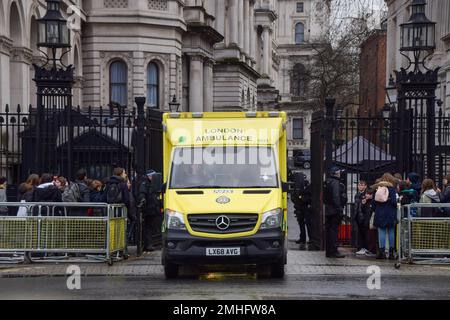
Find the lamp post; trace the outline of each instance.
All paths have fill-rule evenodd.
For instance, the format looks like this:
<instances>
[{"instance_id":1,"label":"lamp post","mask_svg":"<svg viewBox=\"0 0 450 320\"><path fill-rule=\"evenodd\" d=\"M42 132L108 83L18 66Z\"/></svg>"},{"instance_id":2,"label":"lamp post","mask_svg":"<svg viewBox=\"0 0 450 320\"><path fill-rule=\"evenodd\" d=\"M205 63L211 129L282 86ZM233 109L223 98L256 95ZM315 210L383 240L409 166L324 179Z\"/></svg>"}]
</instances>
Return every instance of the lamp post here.
<instances>
[{"instance_id":1,"label":"lamp post","mask_svg":"<svg viewBox=\"0 0 450 320\"><path fill-rule=\"evenodd\" d=\"M49 109L65 110L67 142L67 155L62 157L66 161L60 161L60 173L71 178L72 174L73 157L72 153L73 145L73 129L71 116L72 106L72 88L74 80L73 65L65 66L62 61L63 57L71 50L70 37L70 31L68 27L67 21L62 15L60 11L61 0L46 0L47 6L46 14L42 18L37 20L38 26L36 31L38 35L38 41L37 45L39 49L46 57L46 61L44 65L40 66L33 64L35 71L35 79L37 90L37 105L35 117L36 128L35 149L36 158L34 162L34 166L35 172L52 171L57 169L52 167L52 151L56 144L54 140L55 130L59 130L55 116L45 117ZM58 49L62 49L61 56L57 56ZM50 58L48 52L49 48L51 52ZM58 68L58 62L62 67Z\"/></svg>"},{"instance_id":2,"label":"lamp post","mask_svg":"<svg viewBox=\"0 0 450 320\"><path fill-rule=\"evenodd\" d=\"M425 10L426 0L413 0L411 4L411 15L409 21L400 25L401 31L401 45L400 50L401 54L409 60L410 64L407 69L414 63L414 72L418 72L420 64L426 69L424 62L428 55L421 60L421 54L424 52L432 52L435 48L435 23L430 21L425 14ZM414 59L413 62L407 54L410 51L413 55Z\"/></svg>"},{"instance_id":3,"label":"lamp post","mask_svg":"<svg viewBox=\"0 0 450 320\"><path fill-rule=\"evenodd\" d=\"M169 108L170 112L175 113L179 112L180 103L177 100L176 95L174 95L171 102L169 104Z\"/></svg>"},{"instance_id":4,"label":"lamp post","mask_svg":"<svg viewBox=\"0 0 450 320\"><path fill-rule=\"evenodd\" d=\"M415 166L423 160L422 154L424 150L413 149L413 139L422 139L412 134L414 129L412 118L414 112L420 116L425 116L421 110L426 106L426 147L427 175L431 180L435 178L435 104L436 97L435 92L437 85L439 67L433 70L428 69L425 64L426 59L432 54L436 46L435 41L435 23L429 20L425 14L426 0L412 0L411 7L411 15L409 21L400 25L401 39L400 54L408 60L409 64L407 68L402 68L398 71L394 71L396 75L395 84L397 91L399 126L400 134L396 143L399 147L397 155L399 170L405 173L412 170L417 171ZM393 87L391 80L389 87ZM417 134L422 134L419 129Z\"/></svg>"},{"instance_id":5,"label":"lamp post","mask_svg":"<svg viewBox=\"0 0 450 320\"><path fill-rule=\"evenodd\" d=\"M391 108L395 109L396 108L397 98L397 87L393 76L390 74L388 86L385 88L386 94L387 99Z\"/></svg>"},{"instance_id":6,"label":"lamp post","mask_svg":"<svg viewBox=\"0 0 450 320\"><path fill-rule=\"evenodd\" d=\"M56 64L58 60L61 64L63 56L69 52L71 47L70 40L70 31L67 24L67 20L64 19L60 11L60 0L46 0L47 4L47 11L43 18L37 20L38 26L38 42L37 44L38 48L48 48L52 50L52 56L50 59L45 51L41 51L47 58L47 65L51 60L53 63L53 68L56 69ZM56 56L57 49L68 49L63 53L59 59Z\"/></svg>"},{"instance_id":7,"label":"lamp post","mask_svg":"<svg viewBox=\"0 0 450 320\"><path fill-rule=\"evenodd\" d=\"M381 110L381 114L383 119L386 120L388 120L390 118L391 112L391 108L389 104L385 104Z\"/></svg>"}]
</instances>

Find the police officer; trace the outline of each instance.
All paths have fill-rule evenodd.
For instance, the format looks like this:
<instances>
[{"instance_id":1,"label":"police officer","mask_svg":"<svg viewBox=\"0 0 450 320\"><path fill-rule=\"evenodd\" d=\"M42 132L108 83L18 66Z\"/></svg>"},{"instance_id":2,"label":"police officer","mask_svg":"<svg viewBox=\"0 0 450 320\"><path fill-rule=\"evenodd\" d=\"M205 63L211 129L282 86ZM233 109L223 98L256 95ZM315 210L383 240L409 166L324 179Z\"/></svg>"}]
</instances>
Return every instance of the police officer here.
<instances>
[{"instance_id":1,"label":"police officer","mask_svg":"<svg viewBox=\"0 0 450 320\"><path fill-rule=\"evenodd\" d=\"M291 201L293 202L295 211L294 211L300 230L300 236L296 243L299 244L300 250L306 250L306 240L307 236L306 231L306 221L305 216L306 212L305 207L306 207L305 198L303 198L304 189L305 189L306 178L304 174L299 172L291 172L290 178L293 183L294 187L291 193Z\"/></svg>"},{"instance_id":2,"label":"police officer","mask_svg":"<svg viewBox=\"0 0 450 320\"><path fill-rule=\"evenodd\" d=\"M305 182L305 186L303 194L300 197L300 210L304 212L305 220L306 227L308 235L308 251L320 251L320 239L317 234L317 230L316 226L317 224L317 220L312 207L312 198L311 185L307 179Z\"/></svg>"},{"instance_id":3,"label":"police officer","mask_svg":"<svg viewBox=\"0 0 450 320\"><path fill-rule=\"evenodd\" d=\"M143 212L143 228L144 248L144 252L151 252L155 250L152 244L152 232L153 222L155 218L160 212L160 204L157 193L152 182L156 174L155 170L149 170L146 174L145 178L139 187L138 198L138 206Z\"/></svg>"},{"instance_id":4,"label":"police officer","mask_svg":"<svg viewBox=\"0 0 450 320\"><path fill-rule=\"evenodd\" d=\"M332 167L329 172L329 176L324 185L324 194L325 214L326 244L326 257L331 258L344 258L345 256L338 251L338 232L343 216L344 208L347 202L347 198L345 190L345 186L341 181L341 170L337 167Z\"/></svg>"},{"instance_id":5,"label":"police officer","mask_svg":"<svg viewBox=\"0 0 450 320\"><path fill-rule=\"evenodd\" d=\"M291 193L291 200L294 205L295 213L300 229L300 238L296 243L300 245L300 250L306 250L306 244L307 234L309 239L308 244L308 250L313 251L320 250L320 240L316 235L315 229L313 223L312 197L311 190L311 186L305 175L297 172L298 173L291 173L291 181L294 182L294 187Z\"/></svg>"}]
</instances>

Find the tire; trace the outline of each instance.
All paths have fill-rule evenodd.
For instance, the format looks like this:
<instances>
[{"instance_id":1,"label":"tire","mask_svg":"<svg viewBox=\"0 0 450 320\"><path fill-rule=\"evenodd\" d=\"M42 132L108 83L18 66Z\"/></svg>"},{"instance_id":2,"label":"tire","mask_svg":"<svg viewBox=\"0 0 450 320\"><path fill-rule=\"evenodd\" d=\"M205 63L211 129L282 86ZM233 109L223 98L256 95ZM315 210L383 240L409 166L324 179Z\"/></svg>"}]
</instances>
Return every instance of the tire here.
<instances>
[{"instance_id":1,"label":"tire","mask_svg":"<svg viewBox=\"0 0 450 320\"><path fill-rule=\"evenodd\" d=\"M399 262L395 263L395 267L394 265L395 269L397 269L397 270L401 268L401 263L400 264Z\"/></svg>"},{"instance_id":2,"label":"tire","mask_svg":"<svg viewBox=\"0 0 450 320\"><path fill-rule=\"evenodd\" d=\"M175 279L178 277L179 273L179 266L177 265L166 261L164 265L164 271L166 279Z\"/></svg>"},{"instance_id":3,"label":"tire","mask_svg":"<svg viewBox=\"0 0 450 320\"><path fill-rule=\"evenodd\" d=\"M303 165L304 169L310 169L311 165L310 166L310 162L305 162Z\"/></svg>"},{"instance_id":4,"label":"tire","mask_svg":"<svg viewBox=\"0 0 450 320\"><path fill-rule=\"evenodd\" d=\"M283 259L278 262L271 265L271 277L274 278L279 279L283 279L285 274L285 264Z\"/></svg>"}]
</instances>

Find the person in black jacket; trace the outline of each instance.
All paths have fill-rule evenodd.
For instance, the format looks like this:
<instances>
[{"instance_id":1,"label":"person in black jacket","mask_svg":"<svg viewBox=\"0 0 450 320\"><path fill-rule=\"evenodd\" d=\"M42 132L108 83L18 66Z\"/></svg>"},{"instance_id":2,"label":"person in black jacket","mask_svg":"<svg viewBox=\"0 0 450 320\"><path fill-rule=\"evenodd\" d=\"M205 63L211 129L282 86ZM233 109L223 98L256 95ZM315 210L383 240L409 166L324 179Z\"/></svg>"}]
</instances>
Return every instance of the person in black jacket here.
<instances>
[{"instance_id":1,"label":"person in black jacket","mask_svg":"<svg viewBox=\"0 0 450 320\"><path fill-rule=\"evenodd\" d=\"M300 229L300 237L297 242L300 246L300 250L305 250L307 237L308 235L308 251L315 251L320 250L320 239L317 237L316 232L312 207L312 202L311 185L304 174L299 172L291 172L289 180L294 182L294 187L291 193L291 200L294 205L295 213Z\"/></svg>"},{"instance_id":2,"label":"person in black jacket","mask_svg":"<svg viewBox=\"0 0 450 320\"><path fill-rule=\"evenodd\" d=\"M48 202L53 203L62 202L62 197L61 193L58 188L54 185L53 180L53 176L49 174L42 174L40 181L40 185L34 190L32 200L31 202ZM42 206L40 214L44 216L52 213L47 211L47 206ZM33 214L35 215L39 215L39 208L35 206ZM59 215L61 212L57 208L55 211L55 215Z\"/></svg>"},{"instance_id":3,"label":"person in black jacket","mask_svg":"<svg viewBox=\"0 0 450 320\"><path fill-rule=\"evenodd\" d=\"M149 170L141 183L139 187L138 196L138 206L143 212L143 226L144 248L144 252L150 252L154 251L152 243L152 229L154 226L153 222L158 214L160 214L160 205L157 193L153 185L152 181L156 172L153 170Z\"/></svg>"},{"instance_id":4,"label":"person in black jacket","mask_svg":"<svg viewBox=\"0 0 450 320\"><path fill-rule=\"evenodd\" d=\"M331 258L344 258L345 256L338 251L338 232L343 216L344 208L347 202L347 198L345 190L345 186L341 181L341 170L336 167L332 167L329 172L330 176L326 181L324 187L325 218L326 240L325 238L326 248L326 257Z\"/></svg>"},{"instance_id":5,"label":"person in black jacket","mask_svg":"<svg viewBox=\"0 0 450 320\"><path fill-rule=\"evenodd\" d=\"M450 174L447 174L443 179L443 186L441 194L441 203L445 204L449 204L450 202ZM446 217L450 217L450 208L443 208L443 213L444 213Z\"/></svg>"},{"instance_id":6,"label":"person in black jacket","mask_svg":"<svg viewBox=\"0 0 450 320\"><path fill-rule=\"evenodd\" d=\"M358 184L358 191L355 196L354 205L354 219L358 228L358 250L355 255L365 255L370 253L368 249L368 236L370 225L370 221L372 210L371 206L372 194L371 190L368 190L368 186L366 181L360 180Z\"/></svg>"},{"instance_id":7,"label":"person in black jacket","mask_svg":"<svg viewBox=\"0 0 450 320\"><path fill-rule=\"evenodd\" d=\"M130 192L128 186L128 182L127 184L128 178L125 169L118 167L113 170L113 176L109 178L106 184L105 193L105 201L110 204L123 204L127 207L127 212L130 213Z\"/></svg>"}]
</instances>

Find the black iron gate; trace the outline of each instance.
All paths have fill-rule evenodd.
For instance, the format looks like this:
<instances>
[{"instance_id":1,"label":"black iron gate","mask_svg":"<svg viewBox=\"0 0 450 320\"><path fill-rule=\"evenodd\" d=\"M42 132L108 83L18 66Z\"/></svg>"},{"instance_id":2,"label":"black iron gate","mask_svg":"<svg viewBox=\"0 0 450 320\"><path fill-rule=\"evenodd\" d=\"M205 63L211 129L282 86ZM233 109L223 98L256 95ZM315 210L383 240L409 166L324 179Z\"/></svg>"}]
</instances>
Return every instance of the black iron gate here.
<instances>
[{"instance_id":1,"label":"black iron gate","mask_svg":"<svg viewBox=\"0 0 450 320\"><path fill-rule=\"evenodd\" d=\"M434 112L434 91L428 91L418 95L399 97L399 106L390 108L389 112L370 113L364 116L358 113L345 115L335 109L334 100L327 100L326 112L322 111L314 112L311 130L311 155L312 159L311 176L312 181L315 213L321 218L321 224L323 233L323 215L322 184L325 178L326 171L333 165L343 168L346 173L343 181L346 185L349 202L345 211L345 218L339 234L341 244L356 246L355 231L352 224L354 197L357 191L357 184L360 179L365 180L370 185L387 172L392 174L399 173L404 179L410 171L418 173L422 179L429 178L435 180L438 186L442 186L443 177L450 172L450 116L445 116L440 104L438 110Z\"/></svg>"}]
</instances>

